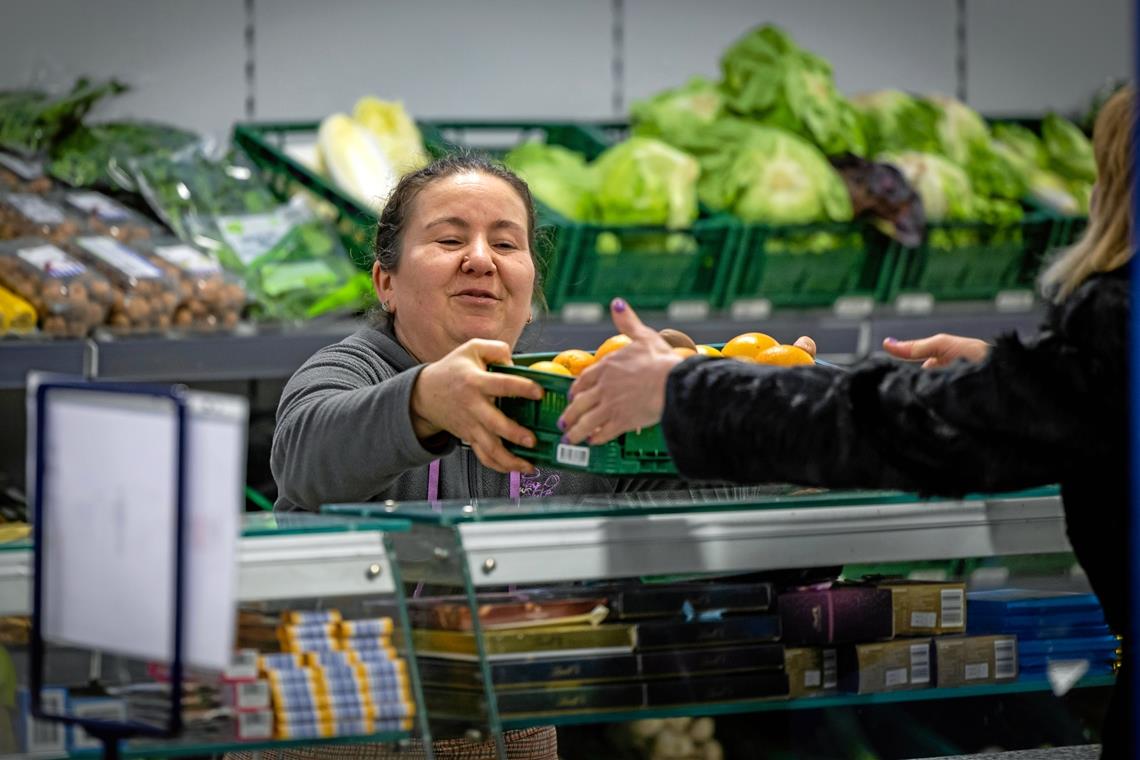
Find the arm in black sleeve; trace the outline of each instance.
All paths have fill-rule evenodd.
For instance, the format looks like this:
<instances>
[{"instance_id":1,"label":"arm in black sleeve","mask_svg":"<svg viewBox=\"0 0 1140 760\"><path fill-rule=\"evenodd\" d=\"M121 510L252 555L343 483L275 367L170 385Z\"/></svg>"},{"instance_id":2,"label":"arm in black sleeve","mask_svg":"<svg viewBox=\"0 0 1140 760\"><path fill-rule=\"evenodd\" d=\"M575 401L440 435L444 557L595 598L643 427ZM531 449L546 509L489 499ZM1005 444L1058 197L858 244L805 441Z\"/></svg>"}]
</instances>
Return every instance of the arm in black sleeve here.
<instances>
[{"instance_id":1,"label":"arm in black sleeve","mask_svg":"<svg viewBox=\"0 0 1140 760\"><path fill-rule=\"evenodd\" d=\"M1098 447L1115 438L1104 434L1125 412L1117 404L1123 397L1125 366L1123 317L1106 328L1093 309L1076 307L1065 314L1063 320L1025 344L1013 336L1000 339L985 362L932 372L899 363L869 362L846 374L819 367L781 369L721 360L690 359L673 370L668 381L663 425L668 445L680 472L687 478L723 478L739 482L783 482L826 487L895 488L950 495L981 491L1000 491L1058 482L1074 467L1096 459Z\"/></svg>"}]
</instances>

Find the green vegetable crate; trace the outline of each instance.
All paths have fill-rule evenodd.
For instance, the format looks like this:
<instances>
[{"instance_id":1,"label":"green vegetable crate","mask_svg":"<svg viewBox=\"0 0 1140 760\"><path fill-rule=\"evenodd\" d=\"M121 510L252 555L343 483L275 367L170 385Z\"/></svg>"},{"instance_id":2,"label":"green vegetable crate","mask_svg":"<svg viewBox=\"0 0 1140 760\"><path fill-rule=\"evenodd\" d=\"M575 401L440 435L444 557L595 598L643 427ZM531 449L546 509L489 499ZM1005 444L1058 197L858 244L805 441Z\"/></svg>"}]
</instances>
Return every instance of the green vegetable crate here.
<instances>
[{"instance_id":1,"label":"green vegetable crate","mask_svg":"<svg viewBox=\"0 0 1140 760\"><path fill-rule=\"evenodd\" d=\"M843 223L814 223L799 225L747 225L732 267L723 303L727 309L742 301L763 299L776 307L829 307L842 297L859 296L882 300L888 293L892 269L887 263L889 254L886 248L869 246L862 225Z\"/></svg>"},{"instance_id":2,"label":"green vegetable crate","mask_svg":"<svg viewBox=\"0 0 1140 760\"><path fill-rule=\"evenodd\" d=\"M676 475L676 469L668 453L660 425L624 434L613 441L599 446L572 446L560 443L563 434L557 427L557 420L567 406L567 397L573 378L527 369L528 365L540 360L552 359L555 354L529 354L514 357L515 366L491 365L491 371L517 375L534 380L546 391L542 401L514 398L499 398L498 405L506 415L534 432L538 442L533 450L507 443L508 450L534 463L614 476L657 475Z\"/></svg>"},{"instance_id":3,"label":"green vegetable crate","mask_svg":"<svg viewBox=\"0 0 1140 760\"><path fill-rule=\"evenodd\" d=\"M1038 231L1034 242L1027 254L1019 278L1020 286L1035 290L1037 277L1046 263L1062 250L1071 246L1077 242L1086 229L1088 222L1088 216L1072 216L1064 215L1037 205L1031 201L1026 201L1034 211L1050 218L1052 223L1047 230Z\"/></svg>"},{"instance_id":4,"label":"green vegetable crate","mask_svg":"<svg viewBox=\"0 0 1140 760\"><path fill-rule=\"evenodd\" d=\"M1038 213L1028 212L1021 221L1004 224L958 221L928 223L924 241L916 248L907 248L874 230L869 231L870 244L884 252L884 260L892 262L893 271L886 301L910 294L927 294L937 301L979 300L994 299L1003 291L1022 288L1026 263L1050 238L1054 220Z\"/></svg>"},{"instance_id":5,"label":"green vegetable crate","mask_svg":"<svg viewBox=\"0 0 1140 760\"><path fill-rule=\"evenodd\" d=\"M372 245L378 219L373 212L341 191L329 181L288 155L285 147L294 143L316 144L319 122L276 122L272 123L238 123L234 130L234 141L264 173L275 193L284 199L299 191L309 192L328 204L334 212L337 228L356 265L362 269L370 268L373 260ZM429 152L435 157L461 148L499 156L523 140L542 139L582 153L592 159L604 149L601 132L593 132L590 126L570 123L496 122L422 122L418 124ZM577 226L536 200L539 251L547 284L546 297L553 309L562 268L573 251Z\"/></svg>"}]
</instances>

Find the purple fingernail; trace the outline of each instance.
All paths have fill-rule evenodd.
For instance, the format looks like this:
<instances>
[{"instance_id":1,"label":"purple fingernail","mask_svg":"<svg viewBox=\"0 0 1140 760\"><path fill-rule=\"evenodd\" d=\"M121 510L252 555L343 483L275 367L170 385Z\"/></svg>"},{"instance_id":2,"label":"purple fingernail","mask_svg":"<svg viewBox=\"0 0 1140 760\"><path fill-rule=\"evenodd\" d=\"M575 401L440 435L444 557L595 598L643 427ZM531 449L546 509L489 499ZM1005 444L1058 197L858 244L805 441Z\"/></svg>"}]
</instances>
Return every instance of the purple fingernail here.
<instances>
[{"instance_id":1,"label":"purple fingernail","mask_svg":"<svg viewBox=\"0 0 1140 760\"><path fill-rule=\"evenodd\" d=\"M564 431L566 430L566 424L564 418L560 418L557 422L557 426L559 430Z\"/></svg>"},{"instance_id":2,"label":"purple fingernail","mask_svg":"<svg viewBox=\"0 0 1140 760\"><path fill-rule=\"evenodd\" d=\"M568 435L563 435L560 442L564 444L569 444L570 440Z\"/></svg>"},{"instance_id":3,"label":"purple fingernail","mask_svg":"<svg viewBox=\"0 0 1140 760\"><path fill-rule=\"evenodd\" d=\"M892 337L888 337L885 339L885 343L893 345L897 344L899 341L896 339Z\"/></svg>"},{"instance_id":4,"label":"purple fingernail","mask_svg":"<svg viewBox=\"0 0 1140 760\"><path fill-rule=\"evenodd\" d=\"M615 298L612 303L612 307L614 311L620 312L624 312L627 306L625 301L620 298Z\"/></svg>"}]
</instances>

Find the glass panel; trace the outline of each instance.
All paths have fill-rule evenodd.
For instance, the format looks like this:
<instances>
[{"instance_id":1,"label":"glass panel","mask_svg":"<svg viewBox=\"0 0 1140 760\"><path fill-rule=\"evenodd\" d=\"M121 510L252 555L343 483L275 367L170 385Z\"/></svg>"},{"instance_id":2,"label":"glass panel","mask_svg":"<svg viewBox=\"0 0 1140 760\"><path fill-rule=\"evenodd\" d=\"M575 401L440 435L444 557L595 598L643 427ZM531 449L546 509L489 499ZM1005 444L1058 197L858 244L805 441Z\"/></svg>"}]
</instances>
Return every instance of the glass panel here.
<instances>
[{"instance_id":1,"label":"glass panel","mask_svg":"<svg viewBox=\"0 0 1140 760\"><path fill-rule=\"evenodd\" d=\"M761 509L851 506L874 504L890 505L953 501L945 498L922 499L915 494L892 491L832 491L785 486L757 486L753 487L729 487L668 491L635 491L603 495L572 495L527 499L486 499L348 504L325 505L321 511L326 514L400 518L443 524L480 521L502 521L566 517L590 517L614 515L644 515L681 512L719 512ZM996 498L1027 498L1057 496L1057 487L1046 487L1012 494L992 495L970 495L964 498L972 501Z\"/></svg>"}]
</instances>

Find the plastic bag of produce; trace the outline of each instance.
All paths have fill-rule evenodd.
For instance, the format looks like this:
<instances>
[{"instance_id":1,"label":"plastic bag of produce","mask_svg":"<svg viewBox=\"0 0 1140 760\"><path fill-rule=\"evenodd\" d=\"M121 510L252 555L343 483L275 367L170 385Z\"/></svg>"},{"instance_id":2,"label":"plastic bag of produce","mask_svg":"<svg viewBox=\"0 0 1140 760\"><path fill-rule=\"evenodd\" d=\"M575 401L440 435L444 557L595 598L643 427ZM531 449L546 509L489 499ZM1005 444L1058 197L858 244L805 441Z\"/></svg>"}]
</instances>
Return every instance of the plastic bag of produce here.
<instances>
[{"instance_id":1,"label":"plastic bag of produce","mask_svg":"<svg viewBox=\"0 0 1140 760\"><path fill-rule=\"evenodd\" d=\"M181 239L213 254L226 270L241 275L252 297L255 315L273 318L305 318L311 305L346 282L356 272L336 234L307 208L301 198L282 204L241 157L231 154L218 159L211 158L205 145L197 145L169 157L133 161L131 166L136 180L151 207Z\"/></svg>"},{"instance_id":2,"label":"plastic bag of produce","mask_svg":"<svg viewBox=\"0 0 1140 760\"><path fill-rule=\"evenodd\" d=\"M54 243L65 243L85 230L82 220L64 206L57 197L25 193L9 193L0 195L0 241L26 237L38 237Z\"/></svg>"},{"instance_id":3,"label":"plastic bag of produce","mask_svg":"<svg viewBox=\"0 0 1140 760\"><path fill-rule=\"evenodd\" d=\"M209 331L234 328L247 301L247 294L239 278L226 272L214 258L188 244L171 238L157 240L139 250L140 255L164 272L177 283L178 299L172 320L174 328L192 331Z\"/></svg>"},{"instance_id":4,"label":"plastic bag of produce","mask_svg":"<svg viewBox=\"0 0 1140 760\"><path fill-rule=\"evenodd\" d=\"M134 158L174 153L199 140L194 133L164 124L136 121L117 121L79 127L53 148L47 168L52 177L77 187L117 188L131 193L137 190L127 168Z\"/></svg>"},{"instance_id":5,"label":"plastic bag of produce","mask_svg":"<svg viewBox=\"0 0 1140 760\"><path fill-rule=\"evenodd\" d=\"M112 288L112 304L106 322L112 332L123 334L135 334L164 331L169 329L178 299L176 282L161 269L141 256L138 251L108 236L80 236L68 248L81 262L93 268L106 278Z\"/></svg>"},{"instance_id":6,"label":"plastic bag of produce","mask_svg":"<svg viewBox=\"0 0 1140 760\"><path fill-rule=\"evenodd\" d=\"M25 238L0 243L0 284L30 303L36 311L42 332L54 337L83 337L93 328L102 324L112 303L113 295L110 283L97 272L56 246L42 239Z\"/></svg>"}]
</instances>

